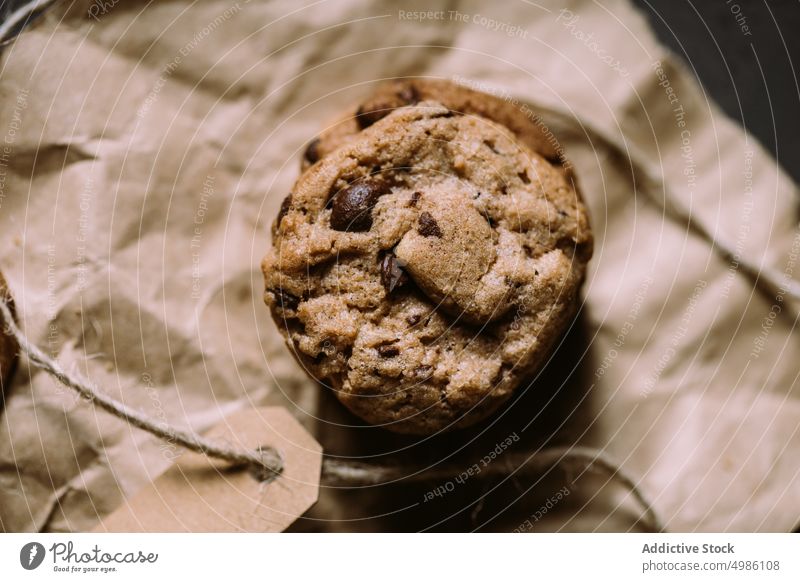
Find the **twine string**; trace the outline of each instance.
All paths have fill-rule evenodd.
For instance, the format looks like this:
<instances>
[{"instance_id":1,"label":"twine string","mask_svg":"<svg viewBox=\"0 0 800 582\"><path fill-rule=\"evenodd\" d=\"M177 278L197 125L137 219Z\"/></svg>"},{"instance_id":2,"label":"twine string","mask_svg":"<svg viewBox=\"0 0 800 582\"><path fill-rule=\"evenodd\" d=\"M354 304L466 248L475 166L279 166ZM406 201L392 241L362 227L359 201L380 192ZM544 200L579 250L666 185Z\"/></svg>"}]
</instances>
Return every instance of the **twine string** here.
<instances>
[{"instance_id":1,"label":"twine string","mask_svg":"<svg viewBox=\"0 0 800 582\"><path fill-rule=\"evenodd\" d=\"M531 454L506 454L506 463L492 463L470 478L481 479L512 475L517 476L540 475L556 466L567 468L598 469L627 489L644 511L644 517L652 530L658 532L665 531L665 527L654 507L633 476L621 467L603 451L591 447L573 446L569 447L550 447ZM326 458L322 470L322 481L329 487L346 487L380 485L391 483L412 483L432 481L443 482L454 479L463 473L463 466L452 464L421 470L415 467L382 465Z\"/></svg>"},{"instance_id":2,"label":"twine string","mask_svg":"<svg viewBox=\"0 0 800 582\"><path fill-rule=\"evenodd\" d=\"M106 394L89 380L67 371L55 360L47 355L27 338L17 324L7 303L0 299L0 308L6 327L6 331L15 338L21 350L33 365L43 370L67 387L77 392L81 397L126 422L130 425L150 433L159 438L172 444L176 444L186 449L212 458L229 461L235 466L255 466L274 477L279 475L283 468L282 459L276 450L265 447L255 450L249 450L220 443L201 436L191 431L171 426L164 422L160 422Z\"/></svg>"},{"instance_id":3,"label":"twine string","mask_svg":"<svg viewBox=\"0 0 800 582\"><path fill-rule=\"evenodd\" d=\"M46 8L56 0L32 0L20 7L10 14L0 25L0 45L4 44L14 38L12 35L18 26L28 23L33 17L35 13Z\"/></svg>"}]
</instances>

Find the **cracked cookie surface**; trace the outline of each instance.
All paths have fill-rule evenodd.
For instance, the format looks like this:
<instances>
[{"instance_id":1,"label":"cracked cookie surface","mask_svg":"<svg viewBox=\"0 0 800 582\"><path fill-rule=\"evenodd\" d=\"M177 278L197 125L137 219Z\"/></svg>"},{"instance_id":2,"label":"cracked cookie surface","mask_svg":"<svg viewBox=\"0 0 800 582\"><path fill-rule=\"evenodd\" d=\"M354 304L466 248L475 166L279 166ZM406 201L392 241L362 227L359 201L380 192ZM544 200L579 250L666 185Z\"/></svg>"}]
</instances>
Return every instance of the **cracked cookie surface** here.
<instances>
[{"instance_id":1,"label":"cracked cookie surface","mask_svg":"<svg viewBox=\"0 0 800 582\"><path fill-rule=\"evenodd\" d=\"M292 352L311 375L335 391L339 400L364 420L400 433L427 434L473 424L495 411L543 361L576 312L579 290L593 246L585 207L562 171L516 138L507 128L482 117L456 114L434 101L398 108L373 123L306 170L285 200L273 227L273 245L264 260L265 299Z\"/></svg>"}]
</instances>

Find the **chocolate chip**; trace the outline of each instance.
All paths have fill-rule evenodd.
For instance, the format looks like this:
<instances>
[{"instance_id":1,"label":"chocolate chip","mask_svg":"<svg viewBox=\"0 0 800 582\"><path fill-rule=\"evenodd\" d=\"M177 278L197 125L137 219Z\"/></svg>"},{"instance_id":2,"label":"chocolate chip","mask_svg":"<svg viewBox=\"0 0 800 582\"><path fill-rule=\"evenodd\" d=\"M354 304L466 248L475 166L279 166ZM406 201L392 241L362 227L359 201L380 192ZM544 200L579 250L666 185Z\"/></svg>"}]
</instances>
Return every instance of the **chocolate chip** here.
<instances>
[{"instance_id":1,"label":"chocolate chip","mask_svg":"<svg viewBox=\"0 0 800 582\"><path fill-rule=\"evenodd\" d=\"M279 227L282 219L288 212L291 206L292 200L292 195L291 193L286 196L282 202L278 213L272 227L273 234L277 233Z\"/></svg>"},{"instance_id":2,"label":"chocolate chip","mask_svg":"<svg viewBox=\"0 0 800 582\"><path fill-rule=\"evenodd\" d=\"M268 290L275 295L277 305L281 307L284 310L295 310L299 303L300 299L292 294L280 289L276 288Z\"/></svg>"},{"instance_id":3,"label":"chocolate chip","mask_svg":"<svg viewBox=\"0 0 800 582\"><path fill-rule=\"evenodd\" d=\"M371 180L354 183L335 195L332 200L332 209L330 219L331 227L338 231L361 232L369 230L372 225L372 218L371 211L381 195L387 193L389 187L381 180Z\"/></svg>"},{"instance_id":4,"label":"chocolate chip","mask_svg":"<svg viewBox=\"0 0 800 582\"><path fill-rule=\"evenodd\" d=\"M400 352L399 348L393 345L382 345L377 347L378 354L383 358L391 358L397 356Z\"/></svg>"},{"instance_id":5,"label":"chocolate chip","mask_svg":"<svg viewBox=\"0 0 800 582\"><path fill-rule=\"evenodd\" d=\"M318 147L320 143L320 138L314 138L307 146L304 153L304 157L308 162L312 164L317 162L320 158Z\"/></svg>"},{"instance_id":6,"label":"chocolate chip","mask_svg":"<svg viewBox=\"0 0 800 582\"><path fill-rule=\"evenodd\" d=\"M531 181L526 172L518 172L518 176L523 183L527 185L528 183L529 185Z\"/></svg>"},{"instance_id":7,"label":"chocolate chip","mask_svg":"<svg viewBox=\"0 0 800 582\"><path fill-rule=\"evenodd\" d=\"M392 108L386 106L382 104L378 104L377 106L369 107L364 105L360 105L356 113L356 119L361 129L365 129L381 119L390 113Z\"/></svg>"},{"instance_id":8,"label":"chocolate chip","mask_svg":"<svg viewBox=\"0 0 800 582\"><path fill-rule=\"evenodd\" d=\"M442 238L443 234L437 222L429 212L422 212L418 219L418 224L419 226L418 231L422 236L427 237L434 236L438 238Z\"/></svg>"},{"instance_id":9,"label":"chocolate chip","mask_svg":"<svg viewBox=\"0 0 800 582\"><path fill-rule=\"evenodd\" d=\"M416 89L412 84L404 87L396 93L394 97L387 96L384 101L373 102L360 105L355 116L361 129L365 129L381 119L398 107L415 104L419 102L419 95Z\"/></svg>"},{"instance_id":10,"label":"chocolate chip","mask_svg":"<svg viewBox=\"0 0 800 582\"><path fill-rule=\"evenodd\" d=\"M406 284L408 280L408 276L403 270L394 254L390 252L385 255L381 264L381 281L387 292L391 293L396 289Z\"/></svg>"},{"instance_id":11,"label":"chocolate chip","mask_svg":"<svg viewBox=\"0 0 800 582\"><path fill-rule=\"evenodd\" d=\"M277 221L279 224L282 219L288 212L291 206L292 202L292 193L289 193L284 199L281 204L277 217Z\"/></svg>"}]
</instances>

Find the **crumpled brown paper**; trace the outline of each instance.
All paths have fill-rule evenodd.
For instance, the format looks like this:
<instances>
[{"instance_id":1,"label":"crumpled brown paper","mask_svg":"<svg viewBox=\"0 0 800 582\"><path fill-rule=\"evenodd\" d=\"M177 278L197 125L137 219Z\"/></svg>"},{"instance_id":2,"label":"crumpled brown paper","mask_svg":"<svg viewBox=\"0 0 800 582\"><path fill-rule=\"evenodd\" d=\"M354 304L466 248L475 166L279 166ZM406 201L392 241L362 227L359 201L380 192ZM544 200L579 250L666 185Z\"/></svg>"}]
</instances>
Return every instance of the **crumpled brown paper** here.
<instances>
[{"instance_id":1,"label":"crumpled brown paper","mask_svg":"<svg viewBox=\"0 0 800 582\"><path fill-rule=\"evenodd\" d=\"M794 278L798 269L797 190L760 145L725 118L680 64L657 45L643 18L625 2L548 4L452 2L430 9L430 3L186 1L58 6L4 51L0 87L0 233L0 266L10 282L26 334L63 363L82 372L116 397L173 424L204 430L235 409L284 404L310 429L329 455L429 464L463 457L465 470L512 435L516 454L542 446L580 444L605 449L635 475L670 530L788 531L800 520L800 496L797 491L800 403L796 303L761 291L732 260L652 201L673 195L704 226L749 260ZM481 427L416 443L360 424L305 376L291 358L262 305L259 262L269 242L268 225L298 174L299 152L323 125L366 93L380 79L407 75L449 78L517 100L563 111L571 121L545 114L575 165L591 214L597 242L580 315L550 365L514 403ZM7 530L85 531L167 467L178 451L80 401L44 374L21 365L5 404L0 431L0 528ZM294 529L327 531L417 529L625 530L646 527L624 489L596 471L554 471L534 481L516 475L497 484L469 476L456 484L323 491L320 502ZM667 191L634 179L629 154L664 174ZM581 126L582 119L618 145L614 147Z\"/></svg>"}]
</instances>

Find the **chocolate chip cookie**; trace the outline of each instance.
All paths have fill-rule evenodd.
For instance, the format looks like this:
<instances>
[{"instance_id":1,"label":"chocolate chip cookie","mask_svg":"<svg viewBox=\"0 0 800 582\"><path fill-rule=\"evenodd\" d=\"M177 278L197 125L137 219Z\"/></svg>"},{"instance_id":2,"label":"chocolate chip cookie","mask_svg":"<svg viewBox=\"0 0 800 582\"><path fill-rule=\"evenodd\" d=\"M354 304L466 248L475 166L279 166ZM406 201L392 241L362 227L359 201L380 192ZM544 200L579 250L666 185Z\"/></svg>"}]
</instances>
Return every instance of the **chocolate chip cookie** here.
<instances>
[{"instance_id":1,"label":"chocolate chip cookie","mask_svg":"<svg viewBox=\"0 0 800 582\"><path fill-rule=\"evenodd\" d=\"M302 169L306 169L311 165L337 149L361 131L387 115L396 108L415 104L424 101L435 101L455 112L484 117L508 128L523 144L571 177L568 162L564 159L563 150L552 133L530 107L523 107L507 99L473 90L445 80L433 79L411 79L389 81L381 85L359 105L348 112L307 145L302 160Z\"/></svg>"},{"instance_id":2,"label":"chocolate chip cookie","mask_svg":"<svg viewBox=\"0 0 800 582\"><path fill-rule=\"evenodd\" d=\"M586 208L565 174L505 127L482 116L462 115L438 103L425 101L392 110L325 155L301 176L284 202L273 227L273 245L262 263L266 283L265 300L292 352L311 375L335 391L340 401L367 422L398 432L424 435L473 424L494 412L543 361L577 310L579 289L593 248Z\"/></svg>"}]
</instances>

